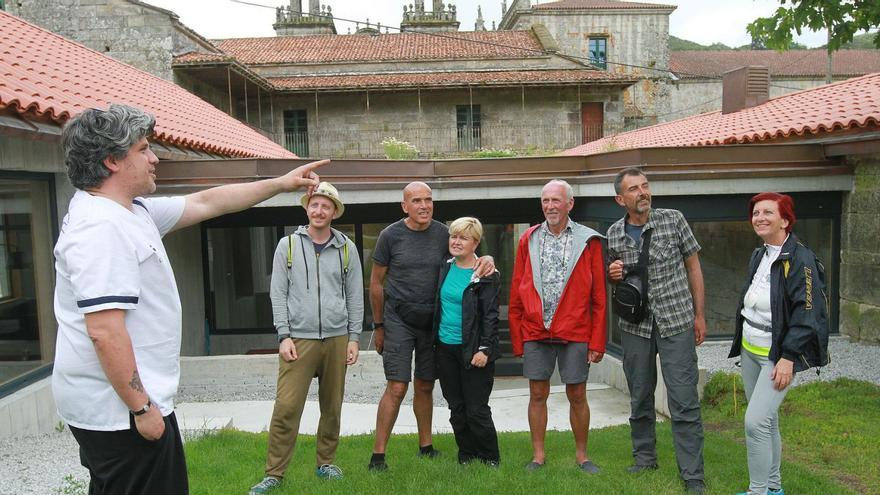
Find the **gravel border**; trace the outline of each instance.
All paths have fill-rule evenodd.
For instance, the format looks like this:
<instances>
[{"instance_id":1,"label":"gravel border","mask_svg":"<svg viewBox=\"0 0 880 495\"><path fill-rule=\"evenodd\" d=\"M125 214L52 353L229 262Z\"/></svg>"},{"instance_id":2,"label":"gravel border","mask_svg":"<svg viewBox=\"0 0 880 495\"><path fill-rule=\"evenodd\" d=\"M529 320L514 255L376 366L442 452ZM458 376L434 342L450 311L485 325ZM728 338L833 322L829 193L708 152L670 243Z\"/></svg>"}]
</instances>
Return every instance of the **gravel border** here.
<instances>
[{"instance_id":1,"label":"gravel border","mask_svg":"<svg viewBox=\"0 0 880 495\"><path fill-rule=\"evenodd\" d=\"M815 381L831 381L843 377L866 381L880 385L880 346L849 342L846 337L836 336L829 340L829 353L831 360L828 366L822 368L818 376L814 369L796 374L794 386ZM739 367L735 365L740 359L727 359L731 343L727 342L707 342L698 348L699 366L707 369L709 376L719 371L732 372L739 372Z\"/></svg>"},{"instance_id":2,"label":"gravel border","mask_svg":"<svg viewBox=\"0 0 880 495\"><path fill-rule=\"evenodd\" d=\"M69 485L64 478L70 476L87 483L89 473L79 464L77 443L65 427L63 431L17 439L0 441L0 495L43 495L59 493L62 486ZM833 337L829 345L832 362L817 375L812 371L797 374L795 385L818 380L828 381L843 377L867 381L880 385L880 346L851 343L844 337ZM730 347L730 342L709 342L697 348L700 366L706 368L710 375L719 371L738 372L739 368L734 363L739 360L726 358ZM263 390L247 397L237 394L232 396L219 392L181 397L181 401L194 402L230 400L274 400L274 391ZM359 403L377 403L384 389L384 383L377 386L367 386L359 390L348 390L345 395L345 401ZM310 400L315 398L313 385L309 395Z\"/></svg>"}]
</instances>

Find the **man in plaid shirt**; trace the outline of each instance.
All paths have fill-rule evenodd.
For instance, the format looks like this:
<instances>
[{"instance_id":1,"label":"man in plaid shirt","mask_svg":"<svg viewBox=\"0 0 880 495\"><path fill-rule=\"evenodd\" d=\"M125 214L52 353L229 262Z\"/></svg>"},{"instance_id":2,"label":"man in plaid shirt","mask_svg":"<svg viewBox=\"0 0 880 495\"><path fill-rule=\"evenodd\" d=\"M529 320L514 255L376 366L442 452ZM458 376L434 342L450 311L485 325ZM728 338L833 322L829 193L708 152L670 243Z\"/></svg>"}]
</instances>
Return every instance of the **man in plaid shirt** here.
<instances>
[{"instance_id":1,"label":"man in plaid shirt","mask_svg":"<svg viewBox=\"0 0 880 495\"><path fill-rule=\"evenodd\" d=\"M622 281L628 271L636 266L643 240L642 233L653 230L648 255L648 306L644 319L637 324L618 319L624 353L623 364L631 398L631 435L633 446L634 464L626 470L633 473L657 469L654 394L657 379L656 358L658 354L668 397L675 451L680 474L689 493L701 494L705 491L703 465L703 431L697 386L698 378L696 347L702 343L706 334L704 311L704 285L698 255L700 247L681 212L670 209L652 209L648 179L640 169L635 167L622 170L615 179L616 202L626 209L626 215L611 226L607 232L608 252L611 262L608 268L608 275L612 285Z\"/></svg>"}]
</instances>

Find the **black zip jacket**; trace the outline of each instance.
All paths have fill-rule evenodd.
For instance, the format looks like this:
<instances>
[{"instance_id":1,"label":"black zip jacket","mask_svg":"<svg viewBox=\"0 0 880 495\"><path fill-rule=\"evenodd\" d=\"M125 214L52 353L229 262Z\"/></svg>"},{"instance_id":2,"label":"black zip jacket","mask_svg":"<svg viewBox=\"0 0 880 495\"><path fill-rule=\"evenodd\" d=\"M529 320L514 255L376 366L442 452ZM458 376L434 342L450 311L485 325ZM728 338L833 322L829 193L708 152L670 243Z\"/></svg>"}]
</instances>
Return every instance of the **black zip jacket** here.
<instances>
[{"instance_id":1,"label":"black zip jacket","mask_svg":"<svg viewBox=\"0 0 880 495\"><path fill-rule=\"evenodd\" d=\"M473 356L481 347L486 347L484 351L488 357L488 362L493 362L501 356L498 339L500 275L497 271L488 277L484 277L475 282L471 282L466 288L462 297L462 356L465 363L465 368L471 368L470 362ZM455 258L449 258L441 267L435 300L435 307L432 331L432 336L435 348L439 343L439 328L441 313L440 290Z\"/></svg>"},{"instance_id":2,"label":"black zip jacket","mask_svg":"<svg viewBox=\"0 0 880 495\"><path fill-rule=\"evenodd\" d=\"M778 257L771 266L771 315L772 339L768 359L775 364L781 358L792 360L794 372L827 365L830 360L827 353L828 341L828 304L825 285L818 268L820 263L813 252L799 241L792 232L783 245ZM736 331L729 357L739 356L741 352L744 318L741 314L744 298L766 249L762 246L753 252L749 266L749 274L741 294L736 314Z\"/></svg>"}]
</instances>

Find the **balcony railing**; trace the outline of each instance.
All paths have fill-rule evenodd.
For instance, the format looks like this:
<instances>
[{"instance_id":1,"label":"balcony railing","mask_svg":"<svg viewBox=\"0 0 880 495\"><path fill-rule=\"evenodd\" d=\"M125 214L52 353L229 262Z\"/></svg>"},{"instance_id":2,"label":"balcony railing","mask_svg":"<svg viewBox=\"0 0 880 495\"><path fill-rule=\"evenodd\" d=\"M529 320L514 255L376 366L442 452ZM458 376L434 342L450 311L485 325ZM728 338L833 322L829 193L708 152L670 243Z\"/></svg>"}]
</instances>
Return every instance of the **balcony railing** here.
<instances>
[{"instance_id":1,"label":"balcony railing","mask_svg":"<svg viewBox=\"0 0 880 495\"><path fill-rule=\"evenodd\" d=\"M494 125L446 127L407 127L402 125L391 128L370 130L328 129L310 130L306 132L289 132L275 137L275 141L302 157L359 158L384 158L383 139L390 137L409 142L417 148L421 157L453 157L468 156L479 149L508 150L521 154L553 153L613 134L622 130L614 125L584 126L580 124L558 125Z\"/></svg>"}]
</instances>

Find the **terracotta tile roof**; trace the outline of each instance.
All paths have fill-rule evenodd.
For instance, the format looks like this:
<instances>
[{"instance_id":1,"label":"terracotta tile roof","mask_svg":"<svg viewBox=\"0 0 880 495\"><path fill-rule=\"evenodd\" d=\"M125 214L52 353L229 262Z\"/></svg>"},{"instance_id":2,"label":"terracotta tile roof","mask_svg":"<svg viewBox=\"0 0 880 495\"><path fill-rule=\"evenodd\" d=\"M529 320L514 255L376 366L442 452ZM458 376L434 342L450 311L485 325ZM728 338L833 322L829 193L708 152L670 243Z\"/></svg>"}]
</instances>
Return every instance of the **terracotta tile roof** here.
<instances>
[{"instance_id":1,"label":"terracotta tile roof","mask_svg":"<svg viewBox=\"0 0 880 495\"><path fill-rule=\"evenodd\" d=\"M647 3L634 2L610 0L561 0L559 1L539 4L532 7L536 10L589 10L600 9L604 10L609 9L676 9L676 5L671 5Z\"/></svg>"},{"instance_id":2,"label":"terracotta tile roof","mask_svg":"<svg viewBox=\"0 0 880 495\"><path fill-rule=\"evenodd\" d=\"M86 108L105 108L114 102L138 107L156 115L155 140L184 148L232 157L293 158L293 154L245 125L176 85L122 63L4 12L0 11L0 110L7 109L23 115L49 119L60 125Z\"/></svg>"},{"instance_id":3,"label":"terracotta tile roof","mask_svg":"<svg viewBox=\"0 0 880 495\"><path fill-rule=\"evenodd\" d=\"M215 44L222 50L246 65L273 64L290 64L440 60L502 58L518 58L542 56L543 47L531 31L487 31L483 32L462 32L437 34L403 33L372 35L330 35L284 36L257 38L246 38L215 40Z\"/></svg>"},{"instance_id":4,"label":"terracotta tile roof","mask_svg":"<svg viewBox=\"0 0 880 495\"><path fill-rule=\"evenodd\" d=\"M289 77L268 79L277 90L329 89L334 88L354 88L359 89L374 88L462 86L467 85L498 86L537 83L546 84L550 83L605 82L628 86L636 81L626 74L615 74L603 71L574 69L570 70L481 71L443 72L419 73L399 73Z\"/></svg>"},{"instance_id":5,"label":"terracotta tile roof","mask_svg":"<svg viewBox=\"0 0 880 495\"><path fill-rule=\"evenodd\" d=\"M183 54L177 55L173 57L173 64L178 65L215 62L226 62L233 61L235 57L221 53L213 53L192 51Z\"/></svg>"},{"instance_id":6,"label":"terracotta tile roof","mask_svg":"<svg viewBox=\"0 0 880 495\"><path fill-rule=\"evenodd\" d=\"M724 115L718 111L677 120L611 136L564 151L562 155L589 155L624 149L660 147L680 147L751 143L802 136L807 137L830 132L880 125L880 72L774 98L760 105Z\"/></svg>"},{"instance_id":7,"label":"terracotta tile roof","mask_svg":"<svg viewBox=\"0 0 880 495\"><path fill-rule=\"evenodd\" d=\"M746 65L761 65L769 67L771 77L824 77L827 63L826 52L817 48L816 50L792 50L781 52L771 50L715 51L670 51L670 69L682 78L720 77L724 72ZM832 68L834 75L845 77L859 76L880 71L880 50L872 49L863 50L838 50L832 57Z\"/></svg>"}]
</instances>

